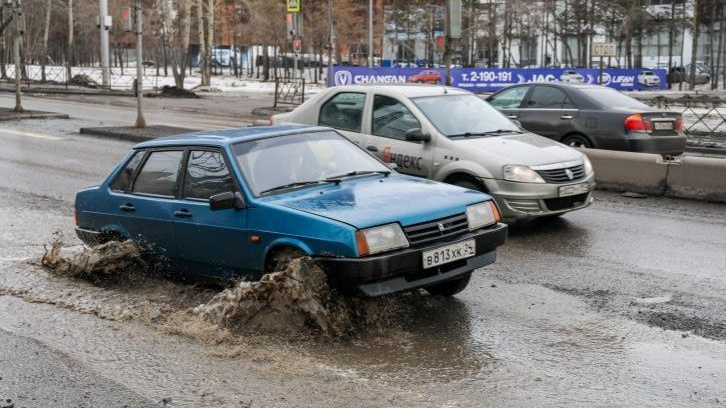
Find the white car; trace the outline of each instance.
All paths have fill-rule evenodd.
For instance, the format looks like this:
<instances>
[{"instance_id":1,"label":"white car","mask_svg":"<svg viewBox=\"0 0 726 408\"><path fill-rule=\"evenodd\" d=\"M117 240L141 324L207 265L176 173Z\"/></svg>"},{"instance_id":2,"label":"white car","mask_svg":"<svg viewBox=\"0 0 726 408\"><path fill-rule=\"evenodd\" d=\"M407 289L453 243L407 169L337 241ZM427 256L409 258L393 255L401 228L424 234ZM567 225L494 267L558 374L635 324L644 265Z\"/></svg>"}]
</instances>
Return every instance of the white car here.
<instances>
[{"instance_id":1,"label":"white car","mask_svg":"<svg viewBox=\"0 0 726 408\"><path fill-rule=\"evenodd\" d=\"M444 86L404 84L398 85L353 85L327 88L291 112L272 116L271 124L302 124L328 126L336 129L360 146L388 163L394 163L400 172L449 183L489 193L495 198L504 217L510 219L555 216L588 206L593 200L591 193L595 185L593 169L587 157L580 151L524 130L486 102L468 91Z\"/></svg>"},{"instance_id":2,"label":"white car","mask_svg":"<svg viewBox=\"0 0 726 408\"><path fill-rule=\"evenodd\" d=\"M650 71L643 71L638 74L637 79L638 83L644 86L650 87L654 86L658 86L660 83L660 78L654 72Z\"/></svg>"},{"instance_id":3,"label":"white car","mask_svg":"<svg viewBox=\"0 0 726 408\"><path fill-rule=\"evenodd\" d=\"M584 83L585 79L582 75L573 70L565 70L563 74L559 77L561 82L572 83Z\"/></svg>"}]
</instances>

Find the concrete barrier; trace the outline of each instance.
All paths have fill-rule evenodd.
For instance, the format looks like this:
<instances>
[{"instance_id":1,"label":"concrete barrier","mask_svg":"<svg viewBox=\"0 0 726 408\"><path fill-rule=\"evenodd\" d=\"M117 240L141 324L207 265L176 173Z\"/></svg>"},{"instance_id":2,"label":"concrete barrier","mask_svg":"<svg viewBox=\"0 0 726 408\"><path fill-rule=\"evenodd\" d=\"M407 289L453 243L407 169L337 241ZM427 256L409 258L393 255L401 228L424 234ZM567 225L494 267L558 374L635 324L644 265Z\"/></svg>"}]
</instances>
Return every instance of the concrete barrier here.
<instances>
[{"instance_id":1,"label":"concrete barrier","mask_svg":"<svg viewBox=\"0 0 726 408\"><path fill-rule=\"evenodd\" d=\"M668 166L662 163L661 156L650 154L591 149L584 149L583 151L591 161L595 170L596 180L598 188L617 191L630 191L653 195L661 195L665 192Z\"/></svg>"},{"instance_id":2,"label":"concrete barrier","mask_svg":"<svg viewBox=\"0 0 726 408\"><path fill-rule=\"evenodd\" d=\"M687 156L682 159L682 164L670 164L668 168L667 189L665 194L669 196L684 198L693 198L710 201L719 202L726 202L726 159Z\"/></svg>"},{"instance_id":3,"label":"concrete barrier","mask_svg":"<svg viewBox=\"0 0 726 408\"><path fill-rule=\"evenodd\" d=\"M644 194L720 202L726 202L726 159L686 156L677 161L664 161L660 155L651 154L590 149L584 149L583 151L590 159L595 170L598 188L606 190L621 191L630 191Z\"/></svg>"}]
</instances>

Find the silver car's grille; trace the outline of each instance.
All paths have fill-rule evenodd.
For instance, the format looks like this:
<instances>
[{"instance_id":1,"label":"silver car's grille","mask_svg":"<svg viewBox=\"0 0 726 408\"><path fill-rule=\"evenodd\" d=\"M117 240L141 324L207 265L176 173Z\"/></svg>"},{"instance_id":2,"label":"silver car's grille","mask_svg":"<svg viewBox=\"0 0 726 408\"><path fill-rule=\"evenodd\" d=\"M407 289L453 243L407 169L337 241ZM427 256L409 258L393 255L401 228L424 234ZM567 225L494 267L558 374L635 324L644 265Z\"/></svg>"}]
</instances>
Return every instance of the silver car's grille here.
<instances>
[{"instance_id":1,"label":"silver car's grille","mask_svg":"<svg viewBox=\"0 0 726 408\"><path fill-rule=\"evenodd\" d=\"M535 170L547 183L563 183L580 180L585 177L585 172L584 165L579 165L574 167L546 170Z\"/></svg>"},{"instance_id":2,"label":"silver car's grille","mask_svg":"<svg viewBox=\"0 0 726 408\"><path fill-rule=\"evenodd\" d=\"M529 199L507 199L506 201L509 206L513 209L517 211L528 213L536 213L542 211L539 200Z\"/></svg>"},{"instance_id":3,"label":"silver car's grille","mask_svg":"<svg viewBox=\"0 0 726 408\"><path fill-rule=\"evenodd\" d=\"M411 247L420 247L438 241L459 236L468 231L468 222L466 214L457 214L457 215L436 220L426 222L409 226L403 228L409 240Z\"/></svg>"}]
</instances>

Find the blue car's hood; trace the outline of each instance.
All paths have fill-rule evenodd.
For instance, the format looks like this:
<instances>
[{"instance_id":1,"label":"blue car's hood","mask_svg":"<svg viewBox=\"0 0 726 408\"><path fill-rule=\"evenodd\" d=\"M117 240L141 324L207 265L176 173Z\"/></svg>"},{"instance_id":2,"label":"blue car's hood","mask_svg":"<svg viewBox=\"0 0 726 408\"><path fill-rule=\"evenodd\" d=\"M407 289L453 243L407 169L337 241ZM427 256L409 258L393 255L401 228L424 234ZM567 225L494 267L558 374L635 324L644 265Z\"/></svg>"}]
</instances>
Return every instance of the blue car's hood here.
<instances>
[{"instance_id":1,"label":"blue car's hood","mask_svg":"<svg viewBox=\"0 0 726 408\"><path fill-rule=\"evenodd\" d=\"M464 212L467 205L490 199L489 195L447 184L398 174L392 174L388 177L380 176L372 176L349 179L337 185L333 183L265 198L264 202L291 208L344 222L357 228L364 228L398 221L404 226L410 225L445 217Z\"/></svg>"}]
</instances>

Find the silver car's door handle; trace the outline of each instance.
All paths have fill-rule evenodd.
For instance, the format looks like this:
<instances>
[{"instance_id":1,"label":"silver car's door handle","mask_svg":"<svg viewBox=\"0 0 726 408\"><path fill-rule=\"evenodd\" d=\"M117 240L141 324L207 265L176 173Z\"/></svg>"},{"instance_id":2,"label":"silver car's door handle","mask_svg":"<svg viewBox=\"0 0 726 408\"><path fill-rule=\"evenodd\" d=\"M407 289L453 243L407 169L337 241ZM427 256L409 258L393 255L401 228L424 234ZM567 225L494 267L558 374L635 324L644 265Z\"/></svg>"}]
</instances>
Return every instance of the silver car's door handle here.
<instances>
[{"instance_id":1,"label":"silver car's door handle","mask_svg":"<svg viewBox=\"0 0 726 408\"><path fill-rule=\"evenodd\" d=\"M372 145L368 145L367 147L366 145L366 149L372 152L378 152L378 148L377 147Z\"/></svg>"},{"instance_id":2,"label":"silver car's door handle","mask_svg":"<svg viewBox=\"0 0 726 408\"><path fill-rule=\"evenodd\" d=\"M516 119L519 117L516 115L508 115L507 117L510 119Z\"/></svg>"},{"instance_id":3,"label":"silver car's door handle","mask_svg":"<svg viewBox=\"0 0 726 408\"><path fill-rule=\"evenodd\" d=\"M564 119L573 119L573 116L571 115L563 115L559 118Z\"/></svg>"}]
</instances>

